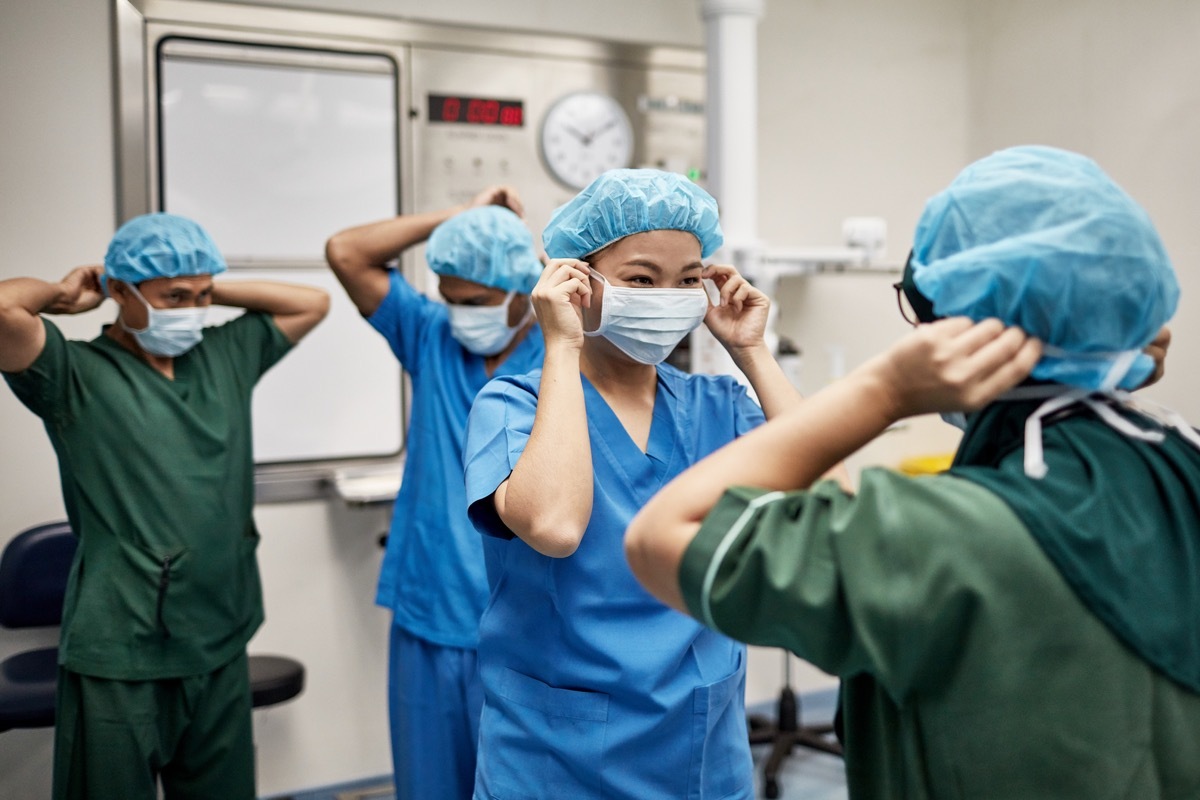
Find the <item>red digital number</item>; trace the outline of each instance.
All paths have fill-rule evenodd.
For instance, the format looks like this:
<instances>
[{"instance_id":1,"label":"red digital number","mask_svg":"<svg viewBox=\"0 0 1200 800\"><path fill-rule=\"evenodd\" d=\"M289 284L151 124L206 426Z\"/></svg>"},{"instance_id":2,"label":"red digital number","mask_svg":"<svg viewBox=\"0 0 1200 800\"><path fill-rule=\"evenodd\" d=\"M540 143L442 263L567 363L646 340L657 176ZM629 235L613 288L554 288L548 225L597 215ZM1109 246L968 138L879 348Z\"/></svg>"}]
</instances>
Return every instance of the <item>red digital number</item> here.
<instances>
[{"instance_id":1,"label":"red digital number","mask_svg":"<svg viewBox=\"0 0 1200 800\"><path fill-rule=\"evenodd\" d=\"M470 123L485 124L495 124L499 116L499 102L495 100L472 99L468 102L466 122Z\"/></svg>"},{"instance_id":2,"label":"red digital number","mask_svg":"<svg viewBox=\"0 0 1200 800\"><path fill-rule=\"evenodd\" d=\"M500 124L507 126L522 126L522 108L519 106L504 106L500 112Z\"/></svg>"},{"instance_id":3,"label":"red digital number","mask_svg":"<svg viewBox=\"0 0 1200 800\"><path fill-rule=\"evenodd\" d=\"M457 98L448 97L444 99L441 112L442 121L455 122L460 119L461 109L461 101Z\"/></svg>"}]
</instances>

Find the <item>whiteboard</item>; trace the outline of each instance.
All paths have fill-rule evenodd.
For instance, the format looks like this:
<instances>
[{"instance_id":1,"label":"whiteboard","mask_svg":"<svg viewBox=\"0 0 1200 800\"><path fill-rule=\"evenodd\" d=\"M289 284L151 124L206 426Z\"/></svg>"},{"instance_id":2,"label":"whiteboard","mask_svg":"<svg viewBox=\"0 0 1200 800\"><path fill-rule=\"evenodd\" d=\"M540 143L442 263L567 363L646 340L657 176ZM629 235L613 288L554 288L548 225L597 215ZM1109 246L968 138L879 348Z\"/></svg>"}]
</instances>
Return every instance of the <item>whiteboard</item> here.
<instances>
[{"instance_id":1,"label":"whiteboard","mask_svg":"<svg viewBox=\"0 0 1200 800\"><path fill-rule=\"evenodd\" d=\"M386 56L167 38L159 45L158 154L161 209L193 218L211 234L232 269L218 280L256 279L303 283L328 290L333 301L328 318L263 378L253 401L255 459L260 464L392 456L403 446L400 366L382 338L362 319L324 263L324 243L331 234L346 227L393 216L398 212L397 75L395 63ZM214 308L209 321L214 324L238 313Z\"/></svg>"},{"instance_id":2,"label":"whiteboard","mask_svg":"<svg viewBox=\"0 0 1200 800\"><path fill-rule=\"evenodd\" d=\"M332 301L329 315L261 379L253 395L254 452L257 464L388 456L397 454L403 443L400 366L385 340L363 319L328 269L276 270L235 270L217 277L218 281L265 280L313 285L329 292ZM239 315L241 311L213 306L209 311L208 324L218 324Z\"/></svg>"},{"instance_id":3,"label":"whiteboard","mask_svg":"<svg viewBox=\"0 0 1200 800\"><path fill-rule=\"evenodd\" d=\"M325 238L343 228L393 215L398 212L397 96L395 62L385 56L167 39L159 47L159 179L162 210L200 220L233 266L293 262L322 263Z\"/></svg>"}]
</instances>

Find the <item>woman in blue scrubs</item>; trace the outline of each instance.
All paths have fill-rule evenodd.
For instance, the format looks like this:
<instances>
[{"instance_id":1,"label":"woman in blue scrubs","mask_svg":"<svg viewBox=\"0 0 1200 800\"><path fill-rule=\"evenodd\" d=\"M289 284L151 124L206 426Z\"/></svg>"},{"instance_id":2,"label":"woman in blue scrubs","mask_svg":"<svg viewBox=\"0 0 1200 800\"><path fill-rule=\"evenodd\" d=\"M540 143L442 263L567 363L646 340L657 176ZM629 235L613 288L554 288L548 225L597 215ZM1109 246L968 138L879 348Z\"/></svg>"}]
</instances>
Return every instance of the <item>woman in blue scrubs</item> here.
<instances>
[{"instance_id":1,"label":"woman in blue scrubs","mask_svg":"<svg viewBox=\"0 0 1200 800\"><path fill-rule=\"evenodd\" d=\"M532 295L545 340L545 365L527 375L497 377L480 393L469 416L465 456L469 516L485 537L491 598L480 623L479 661L485 694L475 791L477 800L528 798L728 799L753 797L752 768L744 712L744 647L661 604L637 584L622 554L622 534L633 516L658 489L687 467L800 399L762 341L770 301L730 267L701 263L723 242L714 199L682 176L651 170L617 170L605 174L553 215L543 235L549 263ZM762 407L730 376L690 375L661 363L680 340L704 322L751 382ZM711 305L701 281L712 281L720 304Z\"/></svg>"}]
</instances>

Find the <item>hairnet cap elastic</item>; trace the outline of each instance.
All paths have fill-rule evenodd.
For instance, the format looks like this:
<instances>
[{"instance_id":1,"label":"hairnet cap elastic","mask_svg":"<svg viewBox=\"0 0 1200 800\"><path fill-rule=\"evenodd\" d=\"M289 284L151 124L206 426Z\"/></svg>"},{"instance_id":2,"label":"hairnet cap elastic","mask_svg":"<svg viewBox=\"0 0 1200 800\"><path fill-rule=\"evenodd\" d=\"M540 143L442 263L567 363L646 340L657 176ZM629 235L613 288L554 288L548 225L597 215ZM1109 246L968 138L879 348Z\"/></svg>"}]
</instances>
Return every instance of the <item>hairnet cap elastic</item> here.
<instances>
[{"instance_id":1,"label":"hairnet cap elastic","mask_svg":"<svg viewBox=\"0 0 1200 800\"><path fill-rule=\"evenodd\" d=\"M543 233L543 242L547 255L552 258L583 258L629 235L656 230L678 230L690 232L700 241L702 257L708 257L723 244L716 200L703 189L682 175L651 169L621 169L606 171L569 202L555 210Z\"/></svg>"},{"instance_id":2,"label":"hairnet cap elastic","mask_svg":"<svg viewBox=\"0 0 1200 800\"><path fill-rule=\"evenodd\" d=\"M914 283L940 317L963 315L977 321L992 317L1021 328L1054 348L1033 368L1032 377L1090 389L1099 389L1121 354L1143 349L1175 312L1180 294L1175 274L1158 235L1146 212L1091 160L1080 155L1048 147L1026 146L1002 150L967 167L946 189L929 200L915 232L912 265ZM1139 385L1153 370L1153 360L1142 353L1118 385L1126 389Z\"/></svg>"},{"instance_id":3,"label":"hairnet cap elastic","mask_svg":"<svg viewBox=\"0 0 1200 800\"><path fill-rule=\"evenodd\" d=\"M112 278L134 284L151 279L198 275L214 275L225 271L227 267L215 243L199 224L185 217L166 213L153 213L133 218L119 228L108 246L104 261L104 279Z\"/></svg>"},{"instance_id":4,"label":"hairnet cap elastic","mask_svg":"<svg viewBox=\"0 0 1200 800\"><path fill-rule=\"evenodd\" d=\"M436 227L428 240L425 253L428 264L436 274L458 278L501 289L526 294L531 292L542 271L542 264L533 248L532 235L520 217L508 208L496 205L488 205L469 209L454 216Z\"/></svg>"}]
</instances>

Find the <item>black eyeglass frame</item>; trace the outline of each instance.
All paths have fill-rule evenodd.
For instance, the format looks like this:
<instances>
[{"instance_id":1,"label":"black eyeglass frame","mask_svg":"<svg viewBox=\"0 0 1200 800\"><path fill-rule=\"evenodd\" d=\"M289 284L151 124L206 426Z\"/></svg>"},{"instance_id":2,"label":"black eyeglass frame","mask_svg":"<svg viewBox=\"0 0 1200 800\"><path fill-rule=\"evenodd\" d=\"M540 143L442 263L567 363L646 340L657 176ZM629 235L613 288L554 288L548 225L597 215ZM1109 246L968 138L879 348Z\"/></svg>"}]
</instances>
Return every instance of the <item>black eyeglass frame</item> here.
<instances>
[{"instance_id":1,"label":"black eyeglass frame","mask_svg":"<svg viewBox=\"0 0 1200 800\"><path fill-rule=\"evenodd\" d=\"M898 281L892 284L892 288L896 291L897 306L901 316L907 323L914 327L918 326L920 322L915 312L910 303L906 302L908 298L904 292L904 286L903 281Z\"/></svg>"}]
</instances>

